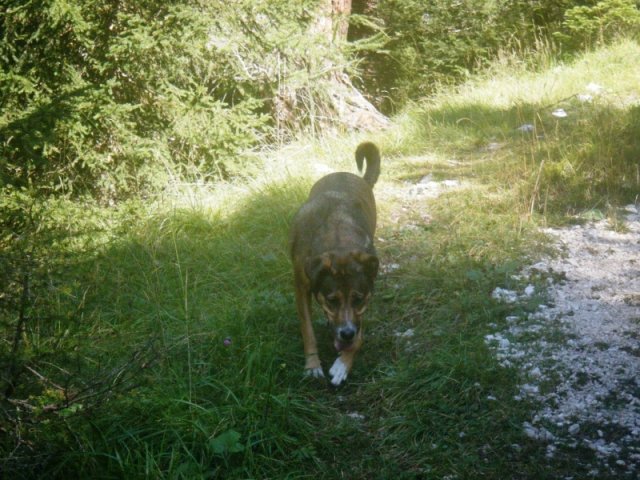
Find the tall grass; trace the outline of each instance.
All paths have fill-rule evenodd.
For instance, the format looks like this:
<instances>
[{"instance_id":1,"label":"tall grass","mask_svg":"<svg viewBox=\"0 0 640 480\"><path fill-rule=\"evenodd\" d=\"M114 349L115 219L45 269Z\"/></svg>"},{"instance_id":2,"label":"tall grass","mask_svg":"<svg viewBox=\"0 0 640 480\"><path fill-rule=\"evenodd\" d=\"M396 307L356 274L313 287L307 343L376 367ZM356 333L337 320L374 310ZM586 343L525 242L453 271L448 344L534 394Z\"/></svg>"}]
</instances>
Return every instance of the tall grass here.
<instances>
[{"instance_id":1,"label":"tall grass","mask_svg":"<svg viewBox=\"0 0 640 480\"><path fill-rule=\"evenodd\" d=\"M408 110L390 130L369 137L383 147L383 173L376 189L380 220L376 237L383 268L366 325L365 344L347 384L339 389L302 377L303 356L295 312L287 240L290 220L314 181L328 168L354 170L353 151L360 136L304 142L261 156L262 171L254 180L225 185L175 185L171 194L153 201L135 201L114 210L62 202L34 207L50 228L37 246L43 268L34 273L42 280L34 283L19 361L24 369L12 398L3 402L2 469L9 478L494 478L560 478L585 474L579 456L546 459L544 449L523 434L521 427L529 406L516 400L517 372L500 367L483 342L490 324L502 324L506 309L489 295L496 286L522 288L514 274L547 247L535 226L564 214L631 199L637 190L635 136L638 127L635 83L640 47L626 43L538 73L499 71ZM465 187L431 200L409 191L425 175L438 179L463 179ZM333 360L332 344L316 310L317 332L325 367ZM590 81L606 89L589 103L578 103L576 97ZM2 309L4 351L15 331L15 318ZM560 120L550 113L563 107L569 116ZM538 298L521 310L534 309ZM534 131L517 130L530 123Z\"/></svg>"}]
</instances>

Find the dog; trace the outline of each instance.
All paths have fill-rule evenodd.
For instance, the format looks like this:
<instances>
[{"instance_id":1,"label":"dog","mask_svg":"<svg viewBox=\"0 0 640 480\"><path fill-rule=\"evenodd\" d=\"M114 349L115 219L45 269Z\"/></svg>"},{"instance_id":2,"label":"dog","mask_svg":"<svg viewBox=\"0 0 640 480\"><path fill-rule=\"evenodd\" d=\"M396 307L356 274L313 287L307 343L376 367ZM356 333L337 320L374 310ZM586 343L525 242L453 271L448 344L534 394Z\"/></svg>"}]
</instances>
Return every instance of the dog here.
<instances>
[{"instance_id":1,"label":"dog","mask_svg":"<svg viewBox=\"0 0 640 480\"><path fill-rule=\"evenodd\" d=\"M296 307L300 323L305 355L305 374L319 378L324 377L311 318L311 296L313 295L322 309L333 332L334 345L339 355L330 369L331 383L336 387L345 381L352 367L354 358L363 341L363 330L362 319L373 293L374 281L378 272L379 262L373 242L376 225L376 207L373 188L380 174L380 151L371 141L359 145L355 152L356 164L360 172L366 158L366 168L363 177L345 172L332 173L318 180L312 187L308 198L298 211L293 220L290 237L290 250L294 273Z\"/></svg>"}]
</instances>

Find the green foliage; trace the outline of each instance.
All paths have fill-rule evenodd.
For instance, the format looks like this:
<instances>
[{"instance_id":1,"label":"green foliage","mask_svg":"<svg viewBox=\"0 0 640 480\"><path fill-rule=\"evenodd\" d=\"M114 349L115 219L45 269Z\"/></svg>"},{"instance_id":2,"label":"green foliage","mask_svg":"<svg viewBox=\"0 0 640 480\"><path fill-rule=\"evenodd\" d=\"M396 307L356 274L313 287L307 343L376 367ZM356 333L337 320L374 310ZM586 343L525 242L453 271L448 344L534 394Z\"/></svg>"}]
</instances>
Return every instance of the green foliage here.
<instances>
[{"instance_id":1,"label":"green foliage","mask_svg":"<svg viewBox=\"0 0 640 480\"><path fill-rule=\"evenodd\" d=\"M503 0L491 1L469 0L460 1L442 0L427 2L416 0L384 0L364 9L364 14L371 20L367 25L358 19L353 26L354 39L370 38L376 40L370 47L359 51L362 59L363 85L369 94L384 111L395 112L409 101L433 94L441 86L461 84L472 73L482 71L496 59L515 54L519 60L534 67L540 63L541 55L551 55L557 58L561 47L566 55L575 55L596 44L606 44L620 37L637 35L639 19L637 4L634 0L587 1L567 0L556 0L544 2Z\"/></svg>"},{"instance_id":2,"label":"green foliage","mask_svg":"<svg viewBox=\"0 0 640 480\"><path fill-rule=\"evenodd\" d=\"M123 216L128 218L126 224L137 216L125 207L114 209L108 216L98 215L91 201L79 199L73 202L63 198L39 198L38 192L8 188L0 197L0 210L4 213L0 219L0 283L3 287L0 296L0 320L2 343L7 347L0 350L0 391L8 397L33 398L41 409L57 400L62 402L60 409L71 407L66 413L82 407L80 403L69 405L64 404L69 398L62 395L60 388L45 381L23 382L25 375L39 375L36 371L27 372L28 366L37 367L37 362L62 352L58 357L61 363L70 362L67 373L73 371L71 351L78 346L74 332L79 322L78 303L84 292L80 275L83 262L90 258L116 233L111 229L112 223L118 223ZM94 371L97 378L106 373L99 368Z\"/></svg>"},{"instance_id":3,"label":"green foliage","mask_svg":"<svg viewBox=\"0 0 640 480\"><path fill-rule=\"evenodd\" d=\"M306 3L289 6L287 2L202 2L187 0L172 3L49 0L41 2L6 1L1 16L4 34L0 46L0 107L0 185L32 186L44 192L91 192L106 200L157 189L174 180L196 175L202 178L226 178L244 171L240 153L261 141L274 124L271 101L282 80L304 68L303 57L313 59L309 52L294 48L287 42L303 40L307 22ZM276 66L287 63L289 69L277 70ZM286 60L276 63L278 54Z\"/></svg>"},{"instance_id":4,"label":"green foliage","mask_svg":"<svg viewBox=\"0 0 640 480\"><path fill-rule=\"evenodd\" d=\"M495 5L500 14L497 25L504 40L508 41L510 37L517 42L524 48L533 47L540 38L550 35L559 28L564 18L565 12L576 5L586 3L582 0L548 0L543 2L532 0L525 1L509 0L496 0Z\"/></svg>"},{"instance_id":5,"label":"green foliage","mask_svg":"<svg viewBox=\"0 0 640 480\"><path fill-rule=\"evenodd\" d=\"M213 452L220 455L228 453L238 453L243 451L245 447L239 442L240 438L240 434L233 430L229 430L222 433L210 441L210 445Z\"/></svg>"},{"instance_id":6,"label":"green foliage","mask_svg":"<svg viewBox=\"0 0 640 480\"><path fill-rule=\"evenodd\" d=\"M497 46L498 35L494 28L496 11L484 1L478 0L425 2L417 0L385 0L377 2L371 14L382 22L388 39L383 48L365 58L364 69L367 73L367 88L384 104L383 108L388 111L395 105L403 105L409 98L413 99L432 93L436 85L458 82L491 57Z\"/></svg>"},{"instance_id":7,"label":"green foliage","mask_svg":"<svg viewBox=\"0 0 640 480\"><path fill-rule=\"evenodd\" d=\"M579 48L589 48L599 45L605 45L616 39L623 37L637 37L640 32L640 11L635 0L603 0L591 6L585 5L576 6L566 11L563 23L563 31L556 32L556 36L561 40L566 47L572 50Z\"/></svg>"},{"instance_id":8,"label":"green foliage","mask_svg":"<svg viewBox=\"0 0 640 480\"><path fill-rule=\"evenodd\" d=\"M236 2L187 0L171 1L46 0L42 2L5 1L0 16L3 33L0 50L0 187L28 188L44 193L90 193L105 202L161 190L171 182L216 180L248 175L255 172L245 151L270 142L288 140L300 132L322 133L346 107L343 72L359 77L365 90L387 113L434 91L441 85L457 84L504 52L515 50L521 57L550 46L553 32L569 52L622 35L636 35L640 17L632 0L527 2L470 0L456 1L385 0L372 3L353 3L361 8L351 21L351 42L345 45L313 32L319 5L311 0L301 2L240 0Z\"/></svg>"}]
</instances>

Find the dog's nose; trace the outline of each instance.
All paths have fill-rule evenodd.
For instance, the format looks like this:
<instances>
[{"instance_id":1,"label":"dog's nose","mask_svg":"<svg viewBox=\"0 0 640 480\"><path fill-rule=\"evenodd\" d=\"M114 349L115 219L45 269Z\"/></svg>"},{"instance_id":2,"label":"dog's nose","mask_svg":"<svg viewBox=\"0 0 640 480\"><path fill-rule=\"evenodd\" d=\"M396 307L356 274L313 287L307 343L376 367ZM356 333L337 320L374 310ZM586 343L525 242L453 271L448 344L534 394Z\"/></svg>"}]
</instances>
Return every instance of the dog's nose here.
<instances>
[{"instance_id":1,"label":"dog's nose","mask_svg":"<svg viewBox=\"0 0 640 480\"><path fill-rule=\"evenodd\" d=\"M347 326L339 329L338 333L340 340L347 342L348 342L352 341L356 333L356 329L355 328L351 326Z\"/></svg>"}]
</instances>

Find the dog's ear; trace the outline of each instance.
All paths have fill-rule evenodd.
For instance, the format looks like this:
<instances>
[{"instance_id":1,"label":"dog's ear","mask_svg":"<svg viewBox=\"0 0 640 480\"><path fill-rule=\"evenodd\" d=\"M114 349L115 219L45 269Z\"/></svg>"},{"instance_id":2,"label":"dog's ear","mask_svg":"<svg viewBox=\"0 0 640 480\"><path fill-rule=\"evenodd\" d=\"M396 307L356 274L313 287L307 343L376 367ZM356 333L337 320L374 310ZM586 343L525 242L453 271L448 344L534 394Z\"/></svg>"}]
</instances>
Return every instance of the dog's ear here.
<instances>
[{"instance_id":1,"label":"dog's ear","mask_svg":"<svg viewBox=\"0 0 640 480\"><path fill-rule=\"evenodd\" d=\"M311 284L312 291L316 290L315 286L317 285L320 274L325 271L332 271L332 257L328 254L324 254L319 256L307 259L305 263L305 272Z\"/></svg>"},{"instance_id":2,"label":"dog's ear","mask_svg":"<svg viewBox=\"0 0 640 480\"><path fill-rule=\"evenodd\" d=\"M357 251L352 253L354 259L363 266L365 274L372 279L376 278L379 267L379 260L377 256L363 252Z\"/></svg>"}]
</instances>

